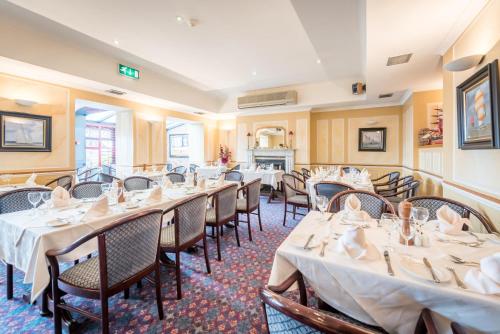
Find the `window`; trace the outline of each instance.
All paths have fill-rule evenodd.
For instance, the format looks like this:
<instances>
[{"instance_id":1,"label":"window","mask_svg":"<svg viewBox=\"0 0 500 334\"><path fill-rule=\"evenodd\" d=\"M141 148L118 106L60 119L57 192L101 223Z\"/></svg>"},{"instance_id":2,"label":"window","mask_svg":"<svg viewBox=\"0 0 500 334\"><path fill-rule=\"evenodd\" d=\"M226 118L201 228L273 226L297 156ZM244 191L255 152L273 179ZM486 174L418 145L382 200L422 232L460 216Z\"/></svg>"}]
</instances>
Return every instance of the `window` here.
<instances>
[{"instance_id":1,"label":"window","mask_svg":"<svg viewBox=\"0 0 500 334\"><path fill-rule=\"evenodd\" d=\"M174 158L189 158L189 134L169 134L169 157Z\"/></svg>"},{"instance_id":2,"label":"window","mask_svg":"<svg viewBox=\"0 0 500 334\"><path fill-rule=\"evenodd\" d=\"M114 125L87 122L85 132L86 166L89 168L115 164L115 129Z\"/></svg>"}]
</instances>

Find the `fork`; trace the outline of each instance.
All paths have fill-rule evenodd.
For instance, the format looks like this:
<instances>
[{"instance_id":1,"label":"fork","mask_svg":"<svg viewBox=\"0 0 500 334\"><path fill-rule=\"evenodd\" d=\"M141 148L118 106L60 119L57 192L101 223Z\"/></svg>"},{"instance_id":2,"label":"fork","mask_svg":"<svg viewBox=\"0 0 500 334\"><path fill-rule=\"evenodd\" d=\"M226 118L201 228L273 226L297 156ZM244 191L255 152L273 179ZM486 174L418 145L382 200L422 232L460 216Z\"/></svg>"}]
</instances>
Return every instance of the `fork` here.
<instances>
[{"instance_id":1,"label":"fork","mask_svg":"<svg viewBox=\"0 0 500 334\"><path fill-rule=\"evenodd\" d=\"M453 243L467 246L472 247L478 248L479 247L484 243L479 241L475 242L466 242L458 240L438 238L437 240L444 243Z\"/></svg>"},{"instance_id":2,"label":"fork","mask_svg":"<svg viewBox=\"0 0 500 334\"><path fill-rule=\"evenodd\" d=\"M453 275L458 286L463 289L467 289L467 287L460 278L456 272L454 268L450 267L447 267L447 268Z\"/></svg>"},{"instance_id":3,"label":"fork","mask_svg":"<svg viewBox=\"0 0 500 334\"><path fill-rule=\"evenodd\" d=\"M478 236L474 233L470 231L467 232L467 233L472 236L479 242L483 243L484 242L488 240L484 239L483 239Z\"/></svg>"},{"instance_id":4,"label":"fork","mask_svg":"<svg viewBox=\"0 0 500 334\"><path fill-rule=\"evenodd\" d=\"M328 244L328 240L327 239L323 239L325 240L322 240L322 244L321 248L320 253L319 252L320 257L324 257L325 251L325 249Z\"/></svg>"},{"instance_id":5,"label":"fork","mask_svg":"<svg viewBox=\"0 0 500 334\"><path fill-rule=\"evenodd\" d=\"M478 262L470 261L463 260L462 258L449 254L450 258L451 258L452 262L459 264L461 264L469 266L479 266L479 264Z\"/></svg>"}]
</instances>

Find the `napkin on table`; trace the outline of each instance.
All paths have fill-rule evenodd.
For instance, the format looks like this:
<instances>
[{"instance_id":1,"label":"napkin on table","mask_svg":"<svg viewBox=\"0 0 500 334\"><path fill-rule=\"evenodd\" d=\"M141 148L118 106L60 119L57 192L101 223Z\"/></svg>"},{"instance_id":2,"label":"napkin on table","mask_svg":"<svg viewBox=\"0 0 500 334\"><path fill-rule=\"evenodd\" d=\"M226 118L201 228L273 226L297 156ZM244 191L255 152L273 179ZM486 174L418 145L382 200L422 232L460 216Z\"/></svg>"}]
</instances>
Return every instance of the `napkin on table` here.
<instances>
[{"instance_id":1,"label":"napkin on table","mask_svg":"<svg viewBox=\"0 0 500 334\"><path fill-rule=\"evenodd\" d=\"M35 181L37 177L37 174L33 173L32 173L28 179L26 180L25 184L29 186L35 186L37 185Z\"/></svg>"},{"instance_id":2,"label":"napkin on table","mask_svg":"<svg viewBox=\"0 0 500 334\"><path fill-rule=\"evenodd\" d=\"M148 197L148 200L151 202L157 202L161 200L162 198L162 188L157 186L153 188Z\"/></svg>"},{"instance_id":3,"label":"napkin on table","mask_svg":"<svg viewBox=\"0 0 500 334\"><path fill-rule=\"evenodd\" d=\"M448 234L459 234L462 230L464 224L469 225L469 219L461 217L458 213L446 205L442 205L436 212L437 219L439 222L439 229L441 233Z\"/></svg>"},{"instance_id":4,"label":"napkin on table","mask_svg":"<svg viewBox=\"0 0 500 334\"><path fill-rule=\"evenodd\" d=\"M167 188L167 189L172 188L173 185L170 179L168 178L170 177L164 176L162 180L162 187Z\"/></svg>"},{"instance_id":5,"label":"napkin on table","mask_svg":"<svg viewBox=\"0 0 500 334\"><path fill-rule=\"evenodd\" d=\"M82 218L82 220L86 220L90 218L94 218L106 215L107 214L109 210L109 206L108 199L106 195L102 195L96 200L98 201L94 202L90 208L85 214Z\"/></svg>"},{"instance_id":6,"label":"napkin on table","mask_svg":"<svg viewBox=\"0 0 500 334\"><path fill-rule=\"evenodd\" d=\"M65 189L60 186L57 186L52 192L52 202L54 207L57 208L65 207L69 205L71 200L69 192Z\"/></svg>"},{"instance_id":7,"label":"napkin on table","mask_svg":"<svg viewBox=\"0 0 500 334\"><path fill-rule=\"evenodd\" d=\"M375 260L379 258L379 253L377 249L370 243L366 239L364 230L360 227L352 227L347 230L337 242L336 251L342 254L346 254L352 258L359 260Z\"/></svg>"},{"instance_id":8,"label":"napkin on table","mask_svg":"<svg viewBox=\"0 0 500 334\"><path fill-rule=\"evenodd\" d=\"M347 219L358 220L363 220L361 221L369 220L372 218L365 212L361 210L361 202L353 193L346 198L344 205L344 210Z\"/></svg>"},{"instance_id":9,"label":"napkin on table","mask_svg":"<svg viewBox=\"0 0 500 334\"><path fill-rule=\"evenodd\" d=\"M257 166L255 170L256 172L260 172L262 168L261 168L260 164L259 166Z\"/></svg>"},{"instance_id":10,"label":"napkin on table","mask_svg":"<svg viewBox=\"0 0 500 334\"><path fill-rule=\"evenodd\" d=\"M466 274L464 280L468 287L478 292L483 294L500 295L500 251L490 256L483 258L480 262L480 268L471 268Z\"/></svg>"},{"instance_id":11,"label":"napkin on table","mask_svg":"<svg viewBox=\"0 0 500 334\"><path fill-rule=\"evenodd\" d=\"M217 180L216 185L219 186L223 186L225 181L225 174L222 174L222 176L221 174Z\"/></svg>"}]
</instances>

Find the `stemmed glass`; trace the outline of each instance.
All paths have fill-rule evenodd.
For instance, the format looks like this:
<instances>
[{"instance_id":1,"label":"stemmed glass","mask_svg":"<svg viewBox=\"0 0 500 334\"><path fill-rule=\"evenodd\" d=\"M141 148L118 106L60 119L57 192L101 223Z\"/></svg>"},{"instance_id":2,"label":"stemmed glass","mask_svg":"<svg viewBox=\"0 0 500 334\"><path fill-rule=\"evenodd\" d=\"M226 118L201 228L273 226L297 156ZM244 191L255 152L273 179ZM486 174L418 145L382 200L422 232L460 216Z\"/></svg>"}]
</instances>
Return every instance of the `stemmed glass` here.
<instances>
[{"instance_id":1,"label":"stemmed glass","mask_svg":"<svg viewBox=\"0 0 500 334\"><path fill-rule=\"evenodd\" d=\"M41 200L45 205L45 210L47 213L49 209L49 205L52 198L52 191L47 191L49 192L43 192L41 195Z\"/></svg>"},{"instance_id":2,"label":"stemmed glass","mask_svg":"<svg viewBox=\"0 0 500 334\"><path fill-rule=\"evenodd\" d=\"M111 204L113 205L118 204L118 201L122 193L123 189L122 187L111 187L108 193L112 203Z\"/></svg>"},{"instance_id":3,"label":"stemmed glass","mask_svg":"<svg viewBox=\"0 0 500 334\"><path fill-rule=\"evenodd\" d=\"M393 251L392 244L392 232L396 230L398 226L398 223L399 219L397 215L388 213L383 213L381 216L379 223L380 227L382 227L387 234L387 242L386 249L389 251Z\"/></svg>"},{"instance_id":4,"label":"stemmed glass","mask_svg":"<svg viewBox=\"0 0 500 334\"><path fill-rule=\"evenodd\" d=\"M406 230L405 225L403 220L400 220L400 229L399 227L400 232L400 236L404 239L405 243L405 252L408 256L409 244L409 240L411 240L415 235L415 223L412 219L408 219L408 227Z\"/></svg>"},{"instance_id":5,"label":"stemmed glass","mask_svg":"<svg viewBox=\"0 0 500 334\"><path fill-rule=\"evenodd\" d=\"M39 203L41 200L41 192L29 192L28 195L28 200L33 207L32 212L33 217L36 213L36 208Z\"/></svg>"},{"instance_id":6,"label":"stemmed glass","mask_svg":"<svg viewBox=\"0 0 500 334\"><path fill-rule=\"evenodd\" d=\"M429 212L427 208L421 207L412 207L411 212L411 216L413 219L418 229L421 229L422 227L427 221L429 217Z\"/></svg>"},{"instance_id":7,"label":"stemmed glass","mask_svg":"<svg viewBox=\"0 0 500 334\"><path fill-rule=\"evenodd\" d=\"M324 196L320 195L316 197L316 205L319 210L322 214L321 222L322 221L326 221L325 213L328 205L328 198Z\"/></svg>"},{"instance_id":8,"label":"stemmed glass","mask_svg":"<svg viewBox=\"0 0 500 334\"><path fill-rule=\"evenodd\" d=\"M109 183L103 183L102 182L101 187L102 194L106 195L111 189L111 184Z\"/></svg>"}]
</instances>

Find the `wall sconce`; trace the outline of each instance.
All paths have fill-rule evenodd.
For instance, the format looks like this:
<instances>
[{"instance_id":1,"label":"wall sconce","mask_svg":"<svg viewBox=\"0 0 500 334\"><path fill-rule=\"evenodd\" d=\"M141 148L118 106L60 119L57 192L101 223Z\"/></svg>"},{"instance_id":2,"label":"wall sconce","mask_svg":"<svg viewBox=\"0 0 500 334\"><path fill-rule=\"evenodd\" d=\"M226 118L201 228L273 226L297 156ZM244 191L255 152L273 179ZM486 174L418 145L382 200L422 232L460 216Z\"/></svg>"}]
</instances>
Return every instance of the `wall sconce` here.
<instances>
[{"instance_id":1,"label":"wall sconce","mask_svg":"<svg viewBox=\"0 0 500 334\"><path fill-rule=\"evenodd\" d=\"M22 106L26 107L30 107L38 103L35 101L23 99L16 99L14 100L16 104Z\"/></svg>"},{"instance_id":2,"label":"wall sconce","mask_svg":"<svg viewBox=\"0 0 500 334\"><path fill-rule=\"evenodd\" d=\"M289 148L292 149L293 147L293 141L292 143L294 133L291 129L288 133L289 139Z\"/></svg>"},{"instance_id":3,"label":"wall sconce","mask_svg":"<svg viewBox=\"0 0 500 334\"><path fill-rule=\"evenodd\" d=\"M484 55L476 54L478 55L472 55L460 58L448 63L443 66L443 68L447 70L447 71L456 72L464 71L472 68L478 65L483 61Z\"/></svg>"},{"instance_id":4,"label":"wall sconce","mask_svg":"<svg viewBox=\"0 0 500 334\"><path fill-rule=\"evenodd\" d=\"M246 134L247 138L247 149L250 149L250 137L252 136L250 132L249 132Z\"/></svg>"}]
</instances>

